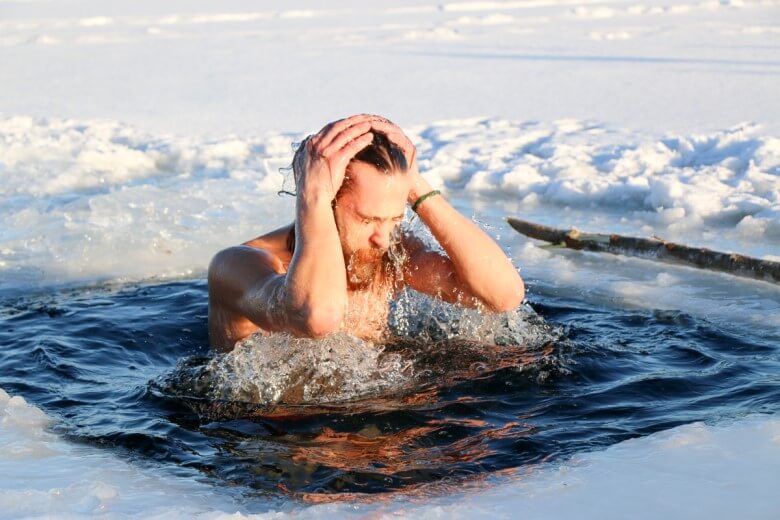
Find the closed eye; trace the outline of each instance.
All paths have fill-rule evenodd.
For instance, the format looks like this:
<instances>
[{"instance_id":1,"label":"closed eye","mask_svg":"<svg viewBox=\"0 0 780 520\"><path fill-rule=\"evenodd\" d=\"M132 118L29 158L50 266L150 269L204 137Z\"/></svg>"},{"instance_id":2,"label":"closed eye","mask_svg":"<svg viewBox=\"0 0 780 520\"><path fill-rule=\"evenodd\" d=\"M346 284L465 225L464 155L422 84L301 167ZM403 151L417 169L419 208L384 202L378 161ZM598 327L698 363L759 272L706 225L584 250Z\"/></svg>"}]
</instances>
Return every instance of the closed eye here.
<instances>
[{"instance_id":1,"label":"closed eye","mask_svg":"<svg viewBox=\"0 0 780 520\"><path fill-rule=\"evenodd\" d=\"M356 213L360 219L362 224L367 225L376 222L391 221L395 224L401 223L405 215L399 215L394 217L386 218L376 217L364 215L357 212Z\"/></svg>"}]
</instances>

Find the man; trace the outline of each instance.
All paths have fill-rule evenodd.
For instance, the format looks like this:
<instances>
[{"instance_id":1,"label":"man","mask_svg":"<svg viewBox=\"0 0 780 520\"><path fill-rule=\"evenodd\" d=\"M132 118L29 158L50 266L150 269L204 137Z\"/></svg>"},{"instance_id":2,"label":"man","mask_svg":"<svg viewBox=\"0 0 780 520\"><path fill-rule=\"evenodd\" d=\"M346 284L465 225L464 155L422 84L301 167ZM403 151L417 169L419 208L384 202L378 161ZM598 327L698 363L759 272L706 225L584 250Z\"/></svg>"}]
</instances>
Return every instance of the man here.
<instances>
[{"instance_id":1,"label":"man","mask_svg":"<svg viewBox=\"0 0 780 520\"><path fill-rule=\"evenodd\" d=\"M516 308L524 299L524 285L518 273L496 243L471 221L460 214L419 175L414 145L397 126L379 116L357 115L330 124L301 144L293 161L296 195L295 222L237 246L220 251L211 262L208 274L209 300L209 336L212 347L230 351L237 341L255 332L286 332L301 337L321 337L341 330L368 339L378 339L386 329L389 299L404 285L450 302L502 312ZM447 254L430 250L409 232L403 236L397 231L408 202Z\"/></svg>"}]
</instances>

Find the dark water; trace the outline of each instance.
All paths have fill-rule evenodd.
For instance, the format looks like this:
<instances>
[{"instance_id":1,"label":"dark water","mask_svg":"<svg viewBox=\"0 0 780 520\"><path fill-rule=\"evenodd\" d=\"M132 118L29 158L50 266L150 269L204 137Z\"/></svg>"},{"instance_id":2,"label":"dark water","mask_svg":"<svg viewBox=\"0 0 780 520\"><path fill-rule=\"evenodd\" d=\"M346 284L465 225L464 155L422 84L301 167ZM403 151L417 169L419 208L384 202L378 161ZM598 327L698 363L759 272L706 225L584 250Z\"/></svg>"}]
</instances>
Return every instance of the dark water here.
<instances>
[{"instance_id":1,"label":"dark water","mask_svg":"<svg viewBox=\"0 0 780 520\"><path fill-rule=\"evenodd\" d=\"M780 334L757 333L739 327L729 330L679 312L628 311L548 296L530 303L548 325L541 328L548 335L532 345L501 346L501 359L515 361L489 367L476 346L442 342L417 359L433 367L467 366L466 377L438 380L392 395L273 417L248 412L245 407L220 407L220 413L198 415L208 404L173 398L160 391L159 380L173 373L178 361L208 356L205 282L193 280L159 284L85 288L0 302L0 388L24 397L58 419L58 431L70 439L119 451L121 456L232 490L246 502L294 497L323 501L353 493L373 494L394 491L427 493L441 486L566 457L694 421L713 421L758 412L780 412Z\"/></svg>"}]
</instances>

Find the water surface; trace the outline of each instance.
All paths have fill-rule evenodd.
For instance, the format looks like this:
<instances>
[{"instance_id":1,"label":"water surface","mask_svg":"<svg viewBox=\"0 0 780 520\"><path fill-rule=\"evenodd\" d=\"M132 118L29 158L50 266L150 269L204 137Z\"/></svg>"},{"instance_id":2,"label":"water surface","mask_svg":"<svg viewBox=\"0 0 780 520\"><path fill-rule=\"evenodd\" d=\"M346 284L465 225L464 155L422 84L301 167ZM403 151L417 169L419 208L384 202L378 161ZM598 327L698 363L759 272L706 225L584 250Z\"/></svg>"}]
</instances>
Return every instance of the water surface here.
<instances>
[{"instance_id":1,"label":"water surface","mask_svg":"<svg viewBox=\"0 0 780 520\"><path fill-rule=\"evenodd\" d=\"M302 401L259 406L245 400L212 401L194 392L185 399L166 385L188 371L201 371L212 359L207 345L205 281L199 280L87 287L0 301L0 387L31 401L56 419L56 429L73 441L101 446L133 461L213 484L238 495L247 506L292 498L318 501L395 492L430 494L505 471L532 470L539 463L564 460L575 453L601 449L618 442L695 421L715 422L756 412L777 413L780 408L780 336L736 327L729 329L681 312L628 310L550 295L532 298L530 305L540 317L525 315L502 321L522 327L513 334L502 334L498 320L485 322L495 329L435 336L428 325L440 319L436 312L420 317L411 337L386 345L383 355L409 362L398 372L414 374L383 392L351 397L347 402L326 399L314 406ZM491 340L479 342L475 332Z\"/></svg>"}]
</instances>

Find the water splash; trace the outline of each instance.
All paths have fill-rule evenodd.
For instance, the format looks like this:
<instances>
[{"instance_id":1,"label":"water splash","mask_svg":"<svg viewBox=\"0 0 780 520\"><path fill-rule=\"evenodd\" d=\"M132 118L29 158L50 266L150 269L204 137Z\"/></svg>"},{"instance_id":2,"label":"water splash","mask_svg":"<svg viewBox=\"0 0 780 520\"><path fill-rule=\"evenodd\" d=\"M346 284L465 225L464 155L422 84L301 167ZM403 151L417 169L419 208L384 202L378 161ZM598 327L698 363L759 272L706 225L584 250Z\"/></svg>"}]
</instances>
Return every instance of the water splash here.
<instances>
[{"instance_id":1,"label":"water splash","mask_svg":"<svg viewBox=\"0 0 780 520\"><path fill-rule=\"evenodd\" d=\"M173 372L153 384L163 395L186 399L202 416L303 414L329 407L364 405L372 399L382 397L382 406L388 406L388 397L393 396L398 406L403 406L410 396L483 377L504 369L523 371L557 363L551 346L563 336L560 329L548 325L528 307L510 313L492 314L445 304L412 291L404 291L391 308L388 333L382 342L367 341L341 332L321 339L296 338L286 334L255 334L239 342L232 352L184 360Z\"/></svg>"},{"instance_id":2,"label":"water splash","mask_svg":"<svg viewBox=\"0 0 780 520\"><path fill-rule=\"evenodd\" d=\"M322 339L295 338L287 334L253 335L239 342L233 351L213 357L202 367L188 367L192 394L210 400L237 401L269 405L284 404L295 405L316 403L323 404L347 400L358 396L376 394L401 385L410 380L409 364L396 355L386 355L380 346L340 332ZM186 376L178 382L186 382Z\"/></svg>"}]
</instances>

